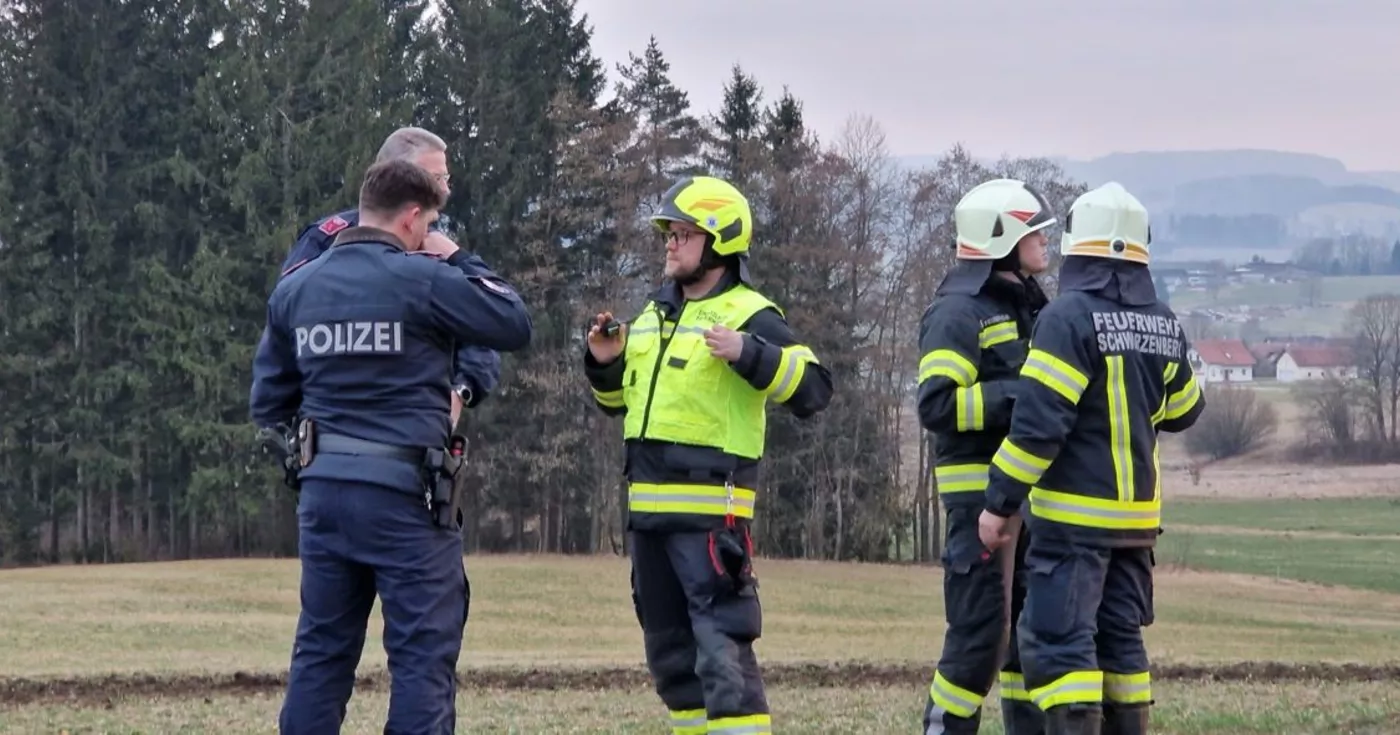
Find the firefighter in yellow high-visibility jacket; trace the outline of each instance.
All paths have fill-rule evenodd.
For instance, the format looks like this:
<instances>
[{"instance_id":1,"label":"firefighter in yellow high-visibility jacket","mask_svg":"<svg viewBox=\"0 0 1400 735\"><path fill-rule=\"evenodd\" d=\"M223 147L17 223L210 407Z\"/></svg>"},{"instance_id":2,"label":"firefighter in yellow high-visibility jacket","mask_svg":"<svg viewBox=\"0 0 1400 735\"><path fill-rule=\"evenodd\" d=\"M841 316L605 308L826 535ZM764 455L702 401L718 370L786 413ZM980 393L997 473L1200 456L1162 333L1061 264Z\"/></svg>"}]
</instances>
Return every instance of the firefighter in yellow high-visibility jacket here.
<instances>
[{"instance_id":1,"label":"firefighter in yellow high-visibility jacket","mask_svg":"<svg viewBox=\"0 0 1400 735\"><path fill-rule=\"evenodd\" d=\"M825 409L832 395L831 376L812 351L794 337L780 308L752 287L746 259L755 224L746 198L726 180L699 176L683 179L667 191L652 222L666 237L665 281L630 324L618 324L609 313L598 314L589 334L584 366L597 404L606 414L624 416L633 597L643 631L646 657L656 690L669 711L673 734L770 733L770 715L753 643L762 630L750 528L754 512L759 460L765 449L765 408L771 400L802 419Z\"/></svg>"},{"instance_id":2,"label":"firefighter in yellow high-visibility jacket","mask_svg":"<svg viewBox=\"0 0 1400 735\"><path fill-rule=\"evenodd\" d=\"M979 536L992 550L1011 541L1006 522L1029 498L1026 598L1018 627L1021 661L1029 695L1046 713L1047 735L1139 735L1147 732L1151 695L1149 665L1141 629L1153 622L1153 548L1160 530L1161 481L1158 457L1158 431L1179 432L1191 427L1205 406L1188 358L1189 342L1173 310L1158 300L1148 267L1150 236L1148 213L1139 201L1117 183L1108 183L1077 198L1065 219L1058 296L1038 315L1008 433L993 459Z\"/></svg>"}]
</instances>

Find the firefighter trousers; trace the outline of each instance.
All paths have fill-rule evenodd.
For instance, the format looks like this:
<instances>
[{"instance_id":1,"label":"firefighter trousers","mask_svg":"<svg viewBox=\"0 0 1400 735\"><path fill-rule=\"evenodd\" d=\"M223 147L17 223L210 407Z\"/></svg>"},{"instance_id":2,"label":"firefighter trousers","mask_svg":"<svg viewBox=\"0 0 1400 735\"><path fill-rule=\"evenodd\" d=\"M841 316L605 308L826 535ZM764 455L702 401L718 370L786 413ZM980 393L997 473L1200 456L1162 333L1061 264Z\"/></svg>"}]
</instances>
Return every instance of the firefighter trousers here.
<instances>
[{"instance_id":1,"label":"firefighter trousers","mask_svg":"<svg viewBox=\"0 0 1400 735\"><path fill-rule=\"evenodd\" d=\"M1065 536L1039 531L1031 535L1026 555L1026 604L1019 621L1020 650L1027 688L1034 702L1055 721L1096 718L1101 710L1105 735L1146 733L1148 707L1152 704L1149 664L1141 629L1153 623L1153 552L1150 547L1114 548L1086 544Z\"/></svg>"},{"instance_id":2,"label":"firefighter trousers","mask_svg":"<svg viewBox=\"0 0 1400 735\"><path fill-rule=\"evenodd\" d=\"M988 555L977 534L982 504L949 505L946 513L947 535L943 557L945 614L947 622L943 648L926 700L923 728L925 735L976 733L982 719L982 703L990 691L994 680L999 678L1003 718L1007 735L1042 735L1043 715L1029 699L1022 678L1015 626L1024 598L1023 563L1028 534L1022 524L1014 547Z\"/></svg>"},{"instance_id":3,"label":"firefighter trousers","mask_svg":"<svg viewBox=\"0 0 1400 735\"><path fill-rule=\"evenodd\" d=\"M708 531L669 532L631 531L633 600L643 632L646 660L656 691L669 711L672 735L701 735L705 733L770 733L771 722L761 672L752 643L761 635L761 613L756 578L752 573L752 545L747 525Z\"/></svg>"},{"instance_id":4,"label":"firefighter trousers","mask_svg":"<svg viewBox=\"0 0 1400 735\"><path fill-rule=\"evenodd\" d=\"M368 621L377 594L384 618L383 640L391 679L385 734L441 735L455 732L456 669L468 613L470 591L463 562L461 533L434 526L420 496L367 483L303 479L298 504L301 608L279 727L281 735L316 735L340 732L366 637Z\"/></svg>"}]
</instances>

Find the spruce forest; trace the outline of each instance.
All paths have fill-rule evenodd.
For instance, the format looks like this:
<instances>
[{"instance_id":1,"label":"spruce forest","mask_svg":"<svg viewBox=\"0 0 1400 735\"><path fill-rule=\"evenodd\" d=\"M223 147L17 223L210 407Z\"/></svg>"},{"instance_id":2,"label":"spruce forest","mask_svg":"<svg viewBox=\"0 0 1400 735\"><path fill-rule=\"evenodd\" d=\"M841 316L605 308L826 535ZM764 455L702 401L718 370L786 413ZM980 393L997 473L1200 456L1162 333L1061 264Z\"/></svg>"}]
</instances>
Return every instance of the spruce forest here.
<instances>
[{"instance_id":1,"label":"spruce forest","mask_svg":"<svg viewBox=\"0 0 1400 735\"><path fill-rule=\"evenodd\" d=\"M597 311L635 314L660 278L664 243L644 220L670 182L693 171L728 177L749 195L757 221L750 264L759 288L783 306L795 331L833 371L836 393L827 412L802 423L772 406L755 539L763 555L838 560L931 560L938 552L938 502L915 409L919 319L952 260L951 209L965 189L995 175L1012 175L1037 185L1060 213L1084 188L1045 159L1009 159L952 145L934 167L914 171L897 164L875 121L853 109L844 128L821 137L804 125L802 91L752 76L714 47L720 108L700 110L670 81L665 49L646 37L622 64L605 65L590 48L591 22L568 0L440 0L430 11L425 0L2 0L0 9L0 394L0 564L13 565L296 555L296 497L257 448L247 409L252 357L279 269L298 231L314 219L355 206L361 176L385 136L399 125L422 125L448 141L453 192L444 211L452 237L516 285L531 310L536 335L529 350L503 356L500 386L459 425L473 441L467 546L470 552L623 553L625 506L620 422L596 410L581 366L586 326Z\"/></svg>"}]
</instances>

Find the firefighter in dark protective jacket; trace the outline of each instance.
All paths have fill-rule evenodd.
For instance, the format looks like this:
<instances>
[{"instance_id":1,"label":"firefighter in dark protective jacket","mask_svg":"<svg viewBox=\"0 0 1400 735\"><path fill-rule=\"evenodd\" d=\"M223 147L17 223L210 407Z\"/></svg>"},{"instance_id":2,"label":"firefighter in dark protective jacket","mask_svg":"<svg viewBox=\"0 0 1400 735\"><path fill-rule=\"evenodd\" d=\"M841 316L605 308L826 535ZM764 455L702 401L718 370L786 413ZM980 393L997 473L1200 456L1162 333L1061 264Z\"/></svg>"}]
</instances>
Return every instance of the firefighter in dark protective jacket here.
<instances>
[{"instance_id":1,"label":"firefighter in dark protective jacket","mask_svg":"<svg viewBox=\"0 0 1400 735\"><path fill-rule=\"evenodd\" d=\"M449 438L451 344L474 344L504 352L524 349L532 337L532 322L519 296L501 278L464 266L465 254L454 249L425 254L425 233L443 199L428 173L408 161L392 160L370 167L360 193L360 226L340 231L328 252L283 277L268 300L266 324L254 360L249 413L259 428L296 424L302 439L298 507L301 604L280 726L281 734L337 732L346 710L376 593L381 601L391 686L386 733L453 733L456 672L471 591L464 571L461 530L430 506L444 466L441 458Z\"/></svg>"},{"instance_id":2,"label":"firefighter in dark protective jacket","mask_svg":"<svg viewBox=\"0 0 1400 735\"><path fill-rule=\"evenodd\" d=\"M683 179L666 192L652 222L666 237L665 281L630 324L617 324L610 313L598 314L589 331L585 368L598 407L610 416L623 416L634 602L644 634L645 654L656 690L668 710L673 734L770 733L770 714L753 645L762 629L751 533L759 461L765 446L765 407L770 400L804 419L826 408L832 394L831 377L812 351L794 337L779 307L751 287L746 258L754 226L748 200L725 180L700 176Z\"/></svg>"},{"instance_id":3,"label":"firefighter in dark protective jacket","mask_svg":"<svg viewBox=\"0 0 1400 735\"><path fill-rule=\"evenodd\" d=\"M924 719L925 735L977 733L981 719L982 704L1001 668L1002 709L1008 735L1039 735L1043 717L1025 695L1014 645L1006 643L1021 599L1014 548L995 558L985 553L978 539L977 518L982 509L989 463L1009 425L1019 368L1025 357L1031 326L1047 299L1034 277L1048 268L1046 228L1056 221L1045 198L1022 181L998 178L973 187L954 208L957 264L937 289L935 299L923 315L920 332L919 413L922 426L935 434L935 480L946 511L947 536L943 558L946 629L943 650L928 691Z\"/></svg>"},{"instance_id":4,"label":"firefighter in dark protective jacket","mask_svg":"<svg viewBox=\"0 0 1400 735\"><path fill-rule=\"evenodd\" d=\"M1077 198L1066 218L1058 298L1043 310L1033 331L1009 433L993 459L980 533L989 549L1008 543L1005 524L1029 497L1026 602L1018 629L1026 686L1033 700L1046 712L1047 735L1137 735L1147 732L1151 698L1149 665L1141 629L1153 622L1153 547L1160 531L1161 479L1158 458L1158 431L1179 432L1193 425L1205 404L1187 357L1189 345L1180 322L1169 307L1158 301L1148 268L1150 232L1147 212L1138 200L1117 183L1108 183Z\"/></svg>"}]
</instances>

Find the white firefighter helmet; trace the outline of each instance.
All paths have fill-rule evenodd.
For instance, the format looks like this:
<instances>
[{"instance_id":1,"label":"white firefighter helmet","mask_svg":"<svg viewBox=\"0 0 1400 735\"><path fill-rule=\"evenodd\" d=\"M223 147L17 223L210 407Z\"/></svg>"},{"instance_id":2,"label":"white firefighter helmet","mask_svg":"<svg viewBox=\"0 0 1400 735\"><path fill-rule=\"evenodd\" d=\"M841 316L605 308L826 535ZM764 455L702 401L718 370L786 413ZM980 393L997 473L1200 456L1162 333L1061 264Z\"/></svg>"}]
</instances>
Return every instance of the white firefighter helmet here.
<instances>
[{"instance_id":1,"label":"white firefighter helmet","mask_svg":"<svg viewBox=\"0 0 1400 735\"><path fill-rule=\"evenodd\" d=\"M1145 265L1149 263L1150 227L1148 212L1141 202L1117 182L1108 182L1079 196L1070 207L1061 241L1061 255L1096 257L1140 263Z\"/></svg>"},{"instance_id":2,"label":"white firefighter helmet","mask_svg":"<svg viewBox=\"0 0 1400 735\"><path fill-rule=\"evenodd\" d=\"M984 182L968 191L957 204L954 211L957 250L956 258L966 260L998 260L1010 254L1023 237L1054 224L1056 220L1043 196L1023 181L1004 178Z\"/></svg>"}]
</instances>

